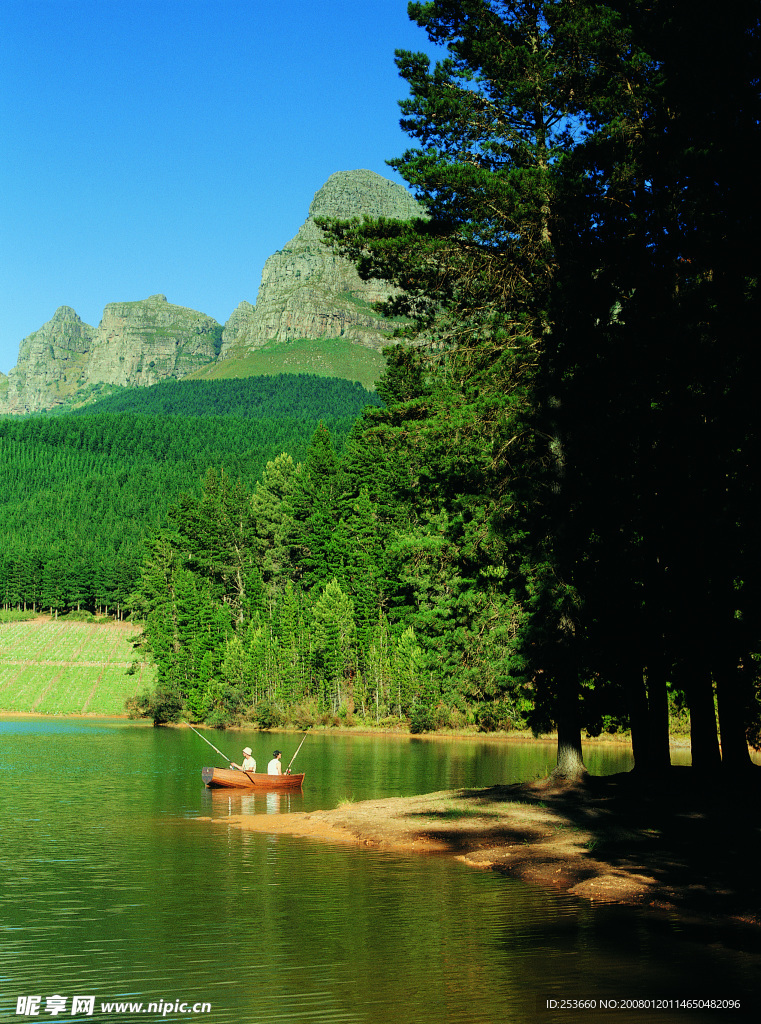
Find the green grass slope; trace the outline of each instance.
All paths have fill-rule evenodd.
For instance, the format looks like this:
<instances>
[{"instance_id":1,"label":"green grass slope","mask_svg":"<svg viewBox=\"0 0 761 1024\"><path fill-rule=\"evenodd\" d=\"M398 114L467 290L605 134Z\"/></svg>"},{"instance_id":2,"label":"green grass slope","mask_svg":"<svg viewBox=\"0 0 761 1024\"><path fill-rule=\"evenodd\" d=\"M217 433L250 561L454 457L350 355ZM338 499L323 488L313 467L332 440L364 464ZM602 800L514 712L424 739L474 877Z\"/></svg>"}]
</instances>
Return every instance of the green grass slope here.
<instances>
[{"instance_id":1,"label":"green grass slope","mask_svg":"<svg viewBox=\"0 0 761 1024\"><path fill-rule=\"evenodd\" d=\"M385 367L385 359L380 353L344 339L295 340L286 342L272 342L255 351L232 349L229 355L220 361L202 368L184 379L207 380L286 374L311 374L322 377L331 377L358 382L368 390L373 390Z\"/></svg>"},{"instance_id":2,"label":"green grass slope","mask_svg":"<svg viewBox=\"0 0 761 1024\"><path fill-rule=\"evenodd\" d=\"M272 342L255 351L233 348L224 360L208 364L183 377L182 381L216 381L285 375L306 375L359 383L366 390L373 391L386 366L385 358L378 352L346 340L339 339L295 340L283 343ZM46 389L46 400L52 413L59 415L82 409L89 409L114 396L122 395L126 391L152 391L152 388L128 388L106 383L82 385L77 374L67 374L67 381L57 381ZM0 406L8 393L8 378L0 375ZM176 379L171 378L154 387L177 383Z\"/></svg>"},{"instance_id":3,"label":"green grass slope","mask_svg":"<svg viewBox=\"0 0 761 1024\"><path fill-rule=\"evenodd\" d=\"M132 644L139 630L133 625L111 621L85 622L39 617L31 620L0 623L0 712L116 716L125 714L125 701L154 682L154 669L137 658Z\"/></svg>"}]
</instances>

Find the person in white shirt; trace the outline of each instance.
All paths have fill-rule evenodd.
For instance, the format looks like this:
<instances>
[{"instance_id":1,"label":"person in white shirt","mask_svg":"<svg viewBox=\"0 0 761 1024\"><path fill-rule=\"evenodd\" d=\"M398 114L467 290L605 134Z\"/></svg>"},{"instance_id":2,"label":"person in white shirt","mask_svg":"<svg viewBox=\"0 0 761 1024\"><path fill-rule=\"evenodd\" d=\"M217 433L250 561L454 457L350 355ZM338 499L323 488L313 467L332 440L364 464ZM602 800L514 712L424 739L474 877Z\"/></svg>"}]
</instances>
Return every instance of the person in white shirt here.
<instances>
[{"instance_id":1,"label":"person in white shirt","mask_svg":"<svg viewBox=\"0 0 761 1024\"><path fill-rule=\"evenodd\" d=\"M274 750L273 757L268 764L268 775L282 775L282 769L280 761L282 755L279 750Z\"/></svg>"},{"instance_id":2,"label":"person in white shirt","mask_svg":"<svg viewBox=\"0 0 761 1024\"><path fill-rule=\"evenodd\" d=\"M250 772L256 772L256 762L252 755L252 749L249 747L243 747L244 758L243 763L239 765L235 763L231 763L230 768Z\"/></svg>"}]
</instances>

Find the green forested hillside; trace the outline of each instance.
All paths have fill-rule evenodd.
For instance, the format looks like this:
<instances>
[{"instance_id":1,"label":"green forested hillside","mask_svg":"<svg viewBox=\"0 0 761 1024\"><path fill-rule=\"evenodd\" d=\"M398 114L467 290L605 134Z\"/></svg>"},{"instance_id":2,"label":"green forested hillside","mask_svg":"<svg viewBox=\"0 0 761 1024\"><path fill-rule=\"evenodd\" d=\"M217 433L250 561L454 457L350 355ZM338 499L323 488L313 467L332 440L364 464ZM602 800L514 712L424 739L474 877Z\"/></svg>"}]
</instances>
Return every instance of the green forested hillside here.
<instances>
[{"instance_id":1,"label":"green forested hillside","mask_svg":"<svg viewBox=\"0 0 761 1024\"><path fill-rule=\"evenodd\" d=\"M200 495L181 500L170 510L167 528L156 530L149 544L137 601L158 673L158 691L142 706L160 721L181 713L219 725L241 713L269 726L287 720L307 724L326 715L374 722L408 717L414 730L476 722L485 728L523 724L530 693L520 673L516 635L522 612L516 596L505 586L502 545L490 549L483 543L488 531L487 469L475 446L463 444L457 430L441 433L438 452L422 449L427 432L418 421L422 405L411 413L400 405L398 368L378 385L389 409L368 409L338 451L327 427L318 427L299 468L289 453L269 462L253 489L239 487L217 473L209 474Z\"/></svg>"},{"instance_id":2,"label":"green forested hillside","mask_svg":"<svg viewBox=\"0 0 761 1024\"><path fill-rule=\"evenodd\" d=\"M376 394L369 392L358 383L340 379L328 379L312 374L292 375L280 373L276 375L206 381L196 380L166 381L149 388L124 388L92 405L76 410L76 415L98 415L104 413L137 413L149 415L211 416L230 416L268 420L287 419L310 419L316 422L322 419L345 415L354 420L367 404L379 405L380 401Z\"/></svg>"},{"instance_id":3,"label":"green forested hillside","mask_svg":"<svg viewBox=\"0 0 761 1024\"><path fill-rule=\"evenodd\" d=\"M146 530L159 527L167 508L183 494L198 494L208 467L252 485L268 461L286 450L300 460L320 420L325 423L339 448L362 406L378 400L350 382L286 377L262 380L175 384L117 395L78 414L0 419L0 601L5 607L70 608L112 608L121 614L136 583Z\"/></svg>"}]
</instances>

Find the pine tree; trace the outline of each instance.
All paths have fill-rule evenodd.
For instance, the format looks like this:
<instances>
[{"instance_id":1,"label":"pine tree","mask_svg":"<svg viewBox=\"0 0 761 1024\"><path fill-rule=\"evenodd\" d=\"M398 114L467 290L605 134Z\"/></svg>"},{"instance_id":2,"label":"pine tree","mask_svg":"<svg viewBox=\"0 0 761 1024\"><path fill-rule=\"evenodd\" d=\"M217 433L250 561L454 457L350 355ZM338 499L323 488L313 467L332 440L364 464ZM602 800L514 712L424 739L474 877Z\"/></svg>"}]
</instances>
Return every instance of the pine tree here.
<instances>
[{"instance_id":1,"label":"pine tree","mask_svg":"<svg viewBox=\"0 0 761 1024\"><path fill-rule=\"evenodd\" d=\"M286 575L290 568L286 539L291 531L292 520L289 501L294 485L297 468L289 454L283 453L275 459L268 462L260 480L256 485L251 498L251 513L256 536L256 552L264 583L271 587L282 588Z\"/></svg>"},{"instance_id":2,"label":"pine tree","mask_svg":"<svg viewBox=\"0 0 761 1024\"><path fill-rule=\"evenodd\" d=\"M353 710L354 682L357 666L356 643L356 628L353 602L343 591L336 580L332 580L325 587L315 605L313 613L314 653L317 672L322 681L323 702L337 712L344 701Z\"/></svg>"},{"instance_id":3,"label":"pine tree","mask_svg":"<svg viewBox=\"0 0 761 1024\"><path fill-rule=\"evenodd\" d=\"M393 657L393 690L392 699L400 716L409 712L423 693L426 675L423 650L417 645L413 627L409 627L401 633L394 646ZM433 695L429 691L423 698L423 704L431 702Z\"/></svg>"},{"instance_id":4,"label":"pine tree","mask_svg":"<svg viewBox=\"0 0 761 1024\"><path fill-rule=\"evenodd\" d=\"M560 3L549 0L433 0L409 5L410 16L450 55L432 68L426 55L399 52L396 61L412 95L402 103L402 127L422 145L392 161L427 209L428 218L409 223L325 224L342 251L353 258L364 276L389 279L402 290L386 310L412 317L417 328L427 331L429 359L440 357L439 385L428 402L421 398L414 358L399 358L392 386L407 389L406 414L414 421L428 421L422 462L432 462L439 488L462 489L456 475L473 478L458 461L450 437L482 454L481 493L487 495L486 530L499 529L512 551L512 577L505 589L523 588L526 606L542 616L543 644L523 646L526 675L547 679L542 706L558 724L558 771L571 776L581 771L582 602L572 580L577 552L568 545L569 499L566 493L563 400L546 371L555 343L558 291L564 280L564 223L584 208L592 178L590 142L613 131L624 137L642 118L632 89L650 66L641 48L636 48L613 6L590 2ZM473 505L461 523L480 518ZM543 665L531 653L542 652Z\"/></svg>"},{"instance_id":5,"label":"pine tree","mask_svg":"<svg viewBox=\"0 0 761 1024\"><path fill-rule=\"evenodd\" d=\"M294 587L291 581L288 581L277 603L275 628L278 638L278 684L276 698L290 704L300 701L308 695L309 684L308 645L301 595Z\"/></svg>"},{"instance_id":6,"label":"pine tree","mask_svg":"<svg viewBox=\"0 0 761 1024\"><path fill-rule=\"evenodd\" d=\"M397 699L397 708L393 709L393 657L392 640L388 622L384 613L380 612L364 655L365 671L365 686L367 693L367 699L371 702L377 722L394 710L401 717L401 702Z\"/></svg>"},{"instance_id":7,"label":"pine tree","mask_svg":"<svg viewBox=\"0 0 761 1024\"><path fill-rule=\"evenodd\" d=\"M290 502L293 510L288 541L297 579L306 590L324 586L340 566L342 551L336 549L334 535L339 519L339 466L329 432L322 422L312 438L304 461L294 479Z\"/></svg>"},{"instance_id":8,"label":"pine tree","mask_svg":"<svg viewBox=\"0 0 761 1024\"><path fill-rule=\"evenodd\" d=\"M742 525L752 521L756 475L750 468L759 444L758 411L747 384L759 374L759 353L752 340L758 305L755 239L759 212L745 202L760 141L757 6L741 1L717 21L704 3L610 4L628 20L632 51L649 54L640 74L631 75L631 117L588 140L576 156L589 168L589 191L559 242L565 281L558 291L551 359L546 362L545 387L562 396L565 431L566 505L574 511L564 540L571 577L584 597L583 633L589 667L608 673L626 694L638 767L658 770L668 764L666 682L684 691L691 711L693 764L712 772L721 763L743 771L750 766L745 732L753 723L753 658L747 625L758 612L757 538ZM720 752L714 703L716 689L723 721Z\"/></svg>"}]
</instances>

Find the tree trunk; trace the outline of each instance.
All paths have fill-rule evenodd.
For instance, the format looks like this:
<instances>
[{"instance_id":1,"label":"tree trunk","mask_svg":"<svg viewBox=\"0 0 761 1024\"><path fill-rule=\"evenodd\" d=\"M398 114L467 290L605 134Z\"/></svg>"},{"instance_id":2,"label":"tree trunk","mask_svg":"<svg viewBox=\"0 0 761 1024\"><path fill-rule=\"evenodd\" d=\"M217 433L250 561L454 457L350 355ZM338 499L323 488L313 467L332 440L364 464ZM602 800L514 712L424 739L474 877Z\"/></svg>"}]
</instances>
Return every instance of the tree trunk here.
<instances>
[{"instance_id":1,"label":"tree trunk","mask_svg":"<svg viewBox=\"0 0 761 1024\"><path fill-rule=\"evenodd\" d=\"M584 776L587 772L583 759L580 729L578 725L560 721L557 726L558 736L557 765L553 772L554 775L569 779L575 779Z\"/></svg>"},{"instance_id":2,"label":"tree trunk","mask_svg":"<svg viewBox=\"0 0 761 1024\"><path fill-rule=\"evenodd\" d=\"M744 709L744 681L741 668L723 664L717 673L717 697L720 728L722 768L734 772L743 772L752 766L746 735Z\"/></svg>"},{"instance_id":3,"label":"tree trunk","mask_svg":"<svg viewBox=\"0 0 761 1024\"><path fill-rule=\"evenodd\" d=\"M568 779L579 779L587 773L583 760L583 756L578 711L578 696L576 680L568 674L558 675L558 698L556 724L558 737L557 764L552 774Z\"/></svg>"},{"instance_id":4,"label":"tree trunk","mask_svg":"<svg viewBox=\"0 0 761 1024\"><path fill-rule=\"evenodd\" d=\"M632 749L636 770L649 772L652 770L652 756L650 740L651 739L647 693L642 672L635 665L631 664L622 668L623 680L627 699L631 729L632 743Z\"/></svg>"},{"instance_id":5,"label":"tree trunk","mask_svg":"<svg viewBox=\"0 0 761 1024\"><path fill-rule=\"evenodd\" d=\"M691 756L693 769L708 772L717 771L721 765L721 754L718 739L712 680L707 666L694 664L685 667L690 677L684 681L690 711L691 731Z\"/></svg>"},{"instance_id":6,"label":"tree trunk","mask_svg":"<svg viewBox=\"0 0 761 1024\"><path fill-rule=\"evenodd\" d=\"M669 715L667 683L663 658L655 656L647 668L646 681L648 707L649 749L651 769L655 773L667 772L671 765L670 753Z\"/></svg>"}]
</instances>

